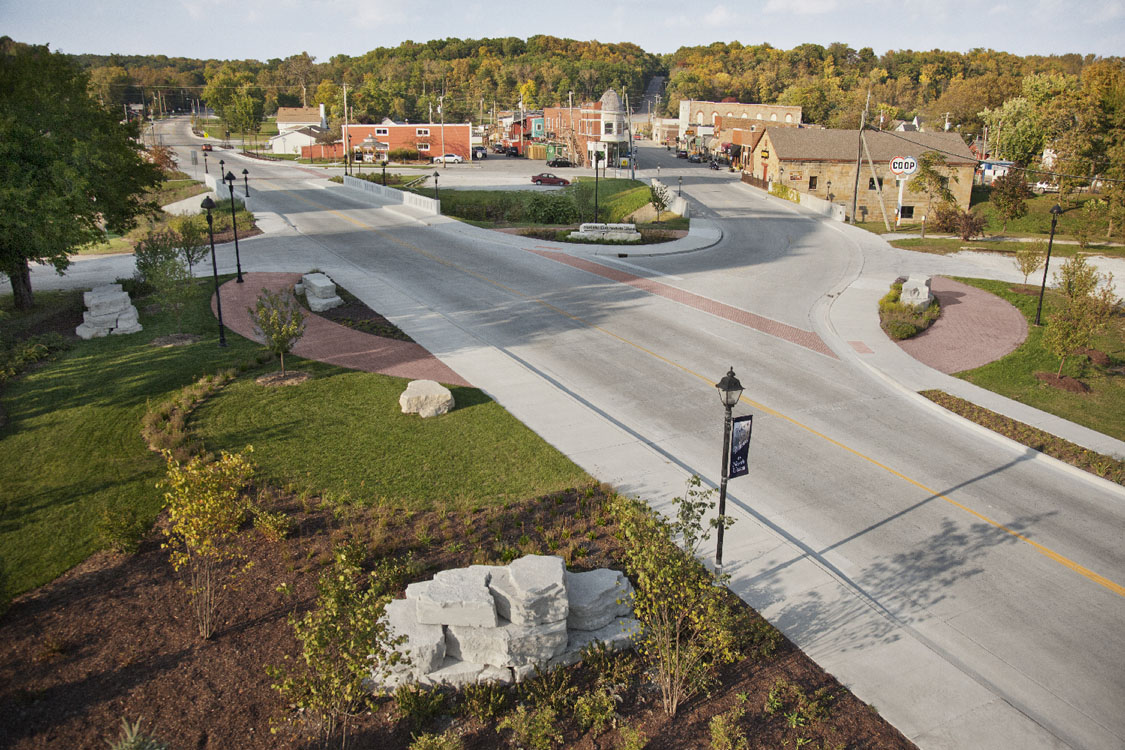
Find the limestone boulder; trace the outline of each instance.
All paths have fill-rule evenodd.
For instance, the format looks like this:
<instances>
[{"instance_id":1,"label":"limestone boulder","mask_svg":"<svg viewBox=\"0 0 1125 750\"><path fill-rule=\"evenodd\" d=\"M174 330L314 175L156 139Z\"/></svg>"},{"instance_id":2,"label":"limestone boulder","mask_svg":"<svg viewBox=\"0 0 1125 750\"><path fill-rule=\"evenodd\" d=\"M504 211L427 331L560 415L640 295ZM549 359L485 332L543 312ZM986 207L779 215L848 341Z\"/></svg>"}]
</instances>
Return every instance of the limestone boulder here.
<instances>
[{"instance_id":1,"label":"limestone boulder","mask_svg":"<svg viewBox=\"0 0 1125 750\"><path fill-rule=\"evenodd\" d=\"M337 292L335 283L326 275L322 273L312 273L303 275L301 283L307 296L310 298L314 297L322 299L329 299L337 297Z\"/></svg>"},{"instance_id":2,"label":"limestone boulder","mask_svg":"<svg viewBox=\"0 0 1125 750\"><path fill-rule=\"evenodd\" d=\"M477 627L497 627L498 621L495 604L487 585L488 577L485 571L465 569L456 569L438 573L433 580L411 584L406 588L406 599L414 602L418 622L433 625L457 625Z\"/></svg>"},{"instance_id":3,"label":"limestone boulder","mask_svg":"<svg viewBox=\"0 0 1125 750\"><path fill-rule=\"evenodd\" d=\"M83 302L86 307L90 307L94 299L98 297L110 294L123 292L122 286L116 283L99 286L83 293Z\"/></svg>"},{"instance_id":4,"label":"limestone boulder","mask_svg":"<svg viewBox=\"0 0 1125 750\"><path fill-rule=\"evenodd\" d=\"M306 300L310 310L314 312L322 312L343 305L344 303L343 299L337 296L327 298L323 298L307 295Z\"/></svg>"},{"instance_id":5,"label":"limestone boulder","mask_svg":"<svg viewBox=\"0 0 1125 750\"><path fill-rule=\"evenodd\" d=\"M392 671L398 673L407 672L417 679L442 667L446 654L446 643L443 625L420 623L416 616L416 604L405 599L388 602L384 612L384 619L388 626L388 634L392 641L404 636L405 640L395 647L408 660L392 667Z\"/></svg>"},{"instance_id":6,"label":"limestone boulder","mask_svg":"<svg viewBox=\"0 0 1125 750\"><path fill-rule=\"evenodd\" d=\"M448 656L441 668L430 673L417 682L424 686L437 686L444 685L460 689L468 685L487 682L503 684L511 684L513 680L512 670L486 665L463 661Z\"/></svg>"},{"instance_id":7,"label":"limestone boulder","mask_svg":"<svg viewBox=\"0 0 1125 750\"><path fill-rule=\"evenodd\" d=\"M448 655L466 661L502 667L527 666L545 662L563 652L568 644L567 624L565 620L537 625L518 625L502 619L497 627L476 627L450 626L446 628L446 646Z\"/></svg>"},{"instance_id":8,"label":"limestone boulder","mask_svg":"<svg viewBox=\"0 0 1125 750\"><path fill-rule=\"evenodd\" d=\"M569 608L565 578L565 562L562 557L530 555L514 561L505 568L499 568L491 577L489 587L494 597L499 615L515 624L531 625L566 620Z\"/></svg>"},{"instance_id":9,"label":"limestone boulder","mask_svg":"<svg viewBox=\"0 0 1125 750\"><path fill-rule=\"evenodd\" d=\"M402 413L407 414L415 413L424 418L445 414L452 410L455 405L453 396L449 389L432 380L416 380L410 382L404 392L400 395L399 402Z\"/></svg>"},{"instance_id":10,"label":"limestone boulder","mask_svg":"<svg viewBox=\"0 0 1125 750\"><path fill-rule=\"evenodd\" d=\"M109 335L110 329L106 327L93 326L85 322L76 327L76 333L81 339L88 340L92 338L103 337Z\"/></svg>"},{"instance_id":11,"label":"limestone boulder","mask_svg":"<svg viewBox=\"0 0 1125 750\"><path fill-rule=\"evenodd\" d=\"M912 275L903 283L900 300L904 304L910 305L918 309L924 309L930 305L934 298L931 289L931 278L927 276L918 276Z\"/></svg>"},{"instance_id":12,"label":"limestone boulder","mask_svg":"<svg viewBox=\"0 0 1125 750\"><path fill-rule=\"evenodd\" d=\"M630 616L616 618L608 624L596 630L588 631L570 630L566 650L548 662L551 667L572 665L581 660L582 651L594 642L601 642L614 652L629 649L641 632L641 626L638 620Z\"/></svg>"},{"instance_id":13,"label":"limestone boulder","mask_svg":"<svg viewBox=\"0 0 1125 750\"><path fill-rule=\"evenodd\" d=\"M622 572L606 569L599 569L581 573L565 572L565 584L569 599L568 625L571 629L583 631L595 631L611 623L615 618L629 615L632 610L632 586Z\"/></svg>"}]
</instances>

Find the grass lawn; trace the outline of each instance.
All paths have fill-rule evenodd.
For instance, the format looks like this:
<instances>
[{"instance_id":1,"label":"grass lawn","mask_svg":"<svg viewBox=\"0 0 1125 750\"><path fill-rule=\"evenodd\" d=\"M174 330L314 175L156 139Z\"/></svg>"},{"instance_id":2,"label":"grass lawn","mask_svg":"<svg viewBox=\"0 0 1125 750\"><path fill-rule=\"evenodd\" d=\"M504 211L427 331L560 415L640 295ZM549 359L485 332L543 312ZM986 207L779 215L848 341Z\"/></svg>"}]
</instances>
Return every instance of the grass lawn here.
<instances>
[{"instance_id":1,"label":"grass lawn","mask_svg":"<svg viewBox=\"0 0 1125 750\"><path fill-rule=\"evenodd\" d=\"M1119 439L1125 439L1125 376L1111 373L1110 369L1125 364L1125 316L1118 315L1109 328L1096 339L1094 347L1110 356L1110 368L1100 368L1089 363L1079 364L1076 358L1071 358L1064 373L1078 378L1091 388L1090 392L1083 394L1070 393L1050 386L1034 377L1035 372L1057 372L1059 360L1042 346L1042 329L1033 326L1038 296L1011 292L1012 284L997 281L959 278L961 282L986 290L1003 298L1018 308L1030 322L1028 339L1009 355L985 366L957 374L961 378L992 391ZM1049 290L1045 298L1042 321L1048 321L1059 295Z\"/></svg>"},{"instance_id":2,"label":"grass lawn","mask_svg":"<svg viewBox=\"0 0 1125 750\"><path fill-rule=\"evenodd\" d=\"M218 348L216 324L207 306L208 280L201 280L198 302L185 315L183 330L205 337L191 346L153 348L151 339L177 331L169 315L144 313L151 301L139 300L143 333L75 342L68 352L8 384L1 397L9 421L0 430L0 556L0 602L53 579L101 547L97 526L103 511L135 511L148 522L155 518L163 501L155 485L164 472L162 459L143 445L139 428L144 412L203 375L243 364L247 372L201 411L201 427L208 447L240 450L250 442L265 475L337 497L421 507L440 504L488 505L519 496L532 496L585 482L585 474L476 389L457 389L458 409L444 417L426 420L398 415L397 399L406 381L287 358L287 365L315 373L317 378L301 386L273 390L256 387L251 378L277 366L255 364L262 347L228 331L228 348ZM63 303L81 311L78 293L37 294L38 307ZM0 298L0 309L11 314L0 321L0 337L22 328L9 297Z\"/></svg>"},{"instance_id":3,"label":"grass lawn","mask_svg":"<svg viewBox=\"0 0 1125 750\"><path fill-rule=\"evenodd\" d=\"M1021 249L1031 246L1028 242L1010 241L977 240L965 241L957 238L939 237L926 237L928 238L900 239L890 240L891 245L902 249L939 254L950 254L965 250L1001 253L1007 253L1013 256ZM1080 252L1101 254L1110 257L1125 257L1125 246L1088 245L1085 251L1077 244L1061 244L1057 242L1052 245L1052 257L1070 257ZM1042 249L1046 249L1046 241L1042 240Z\"/></svg>"}]
</instances>

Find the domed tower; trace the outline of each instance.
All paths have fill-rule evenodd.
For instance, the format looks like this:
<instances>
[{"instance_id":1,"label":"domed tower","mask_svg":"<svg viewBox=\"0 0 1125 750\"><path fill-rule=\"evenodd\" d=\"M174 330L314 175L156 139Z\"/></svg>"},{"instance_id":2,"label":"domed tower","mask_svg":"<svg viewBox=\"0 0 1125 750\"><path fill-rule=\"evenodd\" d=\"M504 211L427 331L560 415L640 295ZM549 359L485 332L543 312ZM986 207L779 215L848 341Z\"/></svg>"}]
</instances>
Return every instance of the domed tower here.
<instances>
[{"instance_id":1,"label":"domed tower","mask_svg":"<svg viewBox=\"0 0 1125 750\"><path fill-rule=\"evenodd\" d=\"M607 155L614 163L619 155L627 155L628 143L628 138L626 130L626 114L620 98L614 90L608 89L600 99L601 109L601 120L600 141L606 144Z\"/></svg>"}]
</instances>

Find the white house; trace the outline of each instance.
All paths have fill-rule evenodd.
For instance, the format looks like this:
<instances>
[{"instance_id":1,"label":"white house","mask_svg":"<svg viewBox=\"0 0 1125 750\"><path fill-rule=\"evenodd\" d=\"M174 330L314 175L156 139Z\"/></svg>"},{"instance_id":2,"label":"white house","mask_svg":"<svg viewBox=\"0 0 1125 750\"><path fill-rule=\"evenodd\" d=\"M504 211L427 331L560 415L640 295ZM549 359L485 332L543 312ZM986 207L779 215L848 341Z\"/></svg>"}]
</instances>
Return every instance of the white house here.
<instances>
[{"instance_id":1,"label":"white house","mask_svg":"<svg viewBox=\"0 0 1125 750\"><path fill-rule=\"evenodd\" d=\"M269 140L272 153L279 154L301 154L301 148L305 146L314 145L318 134L324 132L320 127L305 126L295 130L286 131L270 138Z\"/></svg>"}]
</instances>

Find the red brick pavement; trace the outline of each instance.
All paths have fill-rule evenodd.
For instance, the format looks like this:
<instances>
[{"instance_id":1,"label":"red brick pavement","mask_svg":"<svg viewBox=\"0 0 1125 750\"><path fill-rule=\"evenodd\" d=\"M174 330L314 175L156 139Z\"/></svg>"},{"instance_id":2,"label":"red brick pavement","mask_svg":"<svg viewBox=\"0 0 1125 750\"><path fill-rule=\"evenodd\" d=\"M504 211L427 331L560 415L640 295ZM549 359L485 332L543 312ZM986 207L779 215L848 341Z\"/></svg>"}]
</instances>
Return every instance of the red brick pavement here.
<instances>
[{"instance_id":1,"label":"red brick pavement","mask_svg":"<svg viewBox=\"0 0 1125 750\"><path fill-rule=\"evenodd\" d=\"M1014 350L1025 340L1028 332L1026 319L1020 311L1002 299L985 291L936 275L931 282L931 289L941 305L942 311L940 318L928 329L914 338L899 342L900 347L917 360L944 373L950 374L979 367L1002 357Z\"/></svg>"},{"instance_id":2,"label":"red brick pavement","mask_svg":"<svg viewBox=\"0 0 1125 750\"><path fill-rule=\"evenodd\" d=\"M305 333L293 348L294 355L353 369L412 379L428 379L451 385L472 386L468 382L418 344L379 337L337 324L313 313L307 313ZM220 287L224 324L233 331L251 340L262 341L254 332L249 313L263 287L275 291L291 287L301 278L300 273L245 273L243 285L231 280ZM217 308L212 297L212 309Z\"/></svg>"},{"instance_id":3,"label":"red brick pavement","mask_svg":"<svg viewBox=\"0 0 1125 750\"><path fill-rule=\"evenodd\" d=\"M671 300L801 346L834 359L839 359L816 333L797 328L675 287L648 279L597 263L557 252L539 249L529 251L544 257L591 273Z\"/></svg>"}]
</instances>

